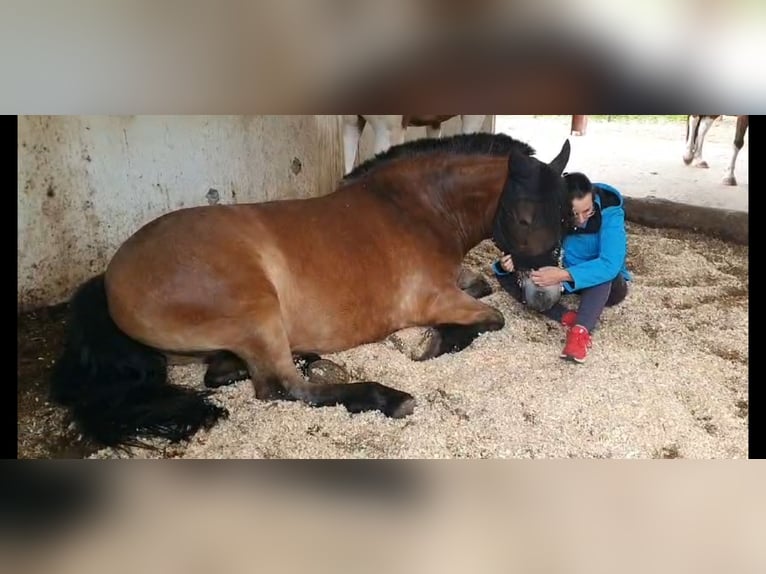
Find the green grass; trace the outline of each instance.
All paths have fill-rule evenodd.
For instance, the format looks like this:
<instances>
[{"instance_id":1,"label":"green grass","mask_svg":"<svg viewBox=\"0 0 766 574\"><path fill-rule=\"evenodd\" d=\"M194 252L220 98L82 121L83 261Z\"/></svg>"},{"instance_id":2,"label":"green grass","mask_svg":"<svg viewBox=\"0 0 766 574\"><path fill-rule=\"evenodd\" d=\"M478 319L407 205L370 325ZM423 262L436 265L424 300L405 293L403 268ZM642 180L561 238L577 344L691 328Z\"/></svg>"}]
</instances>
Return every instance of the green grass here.
<instances>
[{"instance_id":1,"label":"green grass","mask_svg":"<svg viewBox=\"0 0 766 574\"><path fill-rule=\"evenodd\" d=\"M630 121L652 123L670 121L683 123L687 120L685 115L592 115L588 118L600 121Z\"/></svg>"},{"instance_id":2,"label":"green grass","mask_svg":"<svg viewBox=\"0 0 766 574\"><path fill-rule=\"evenodd\" d=\"M589 121L618 122L634 122L647 123L672 122L685 123L686 119L686 115L588 115ZM568 118L572 116L557 115L550 116L534 116L537 117L553 117Z\"/></svg>"}]
</instances>

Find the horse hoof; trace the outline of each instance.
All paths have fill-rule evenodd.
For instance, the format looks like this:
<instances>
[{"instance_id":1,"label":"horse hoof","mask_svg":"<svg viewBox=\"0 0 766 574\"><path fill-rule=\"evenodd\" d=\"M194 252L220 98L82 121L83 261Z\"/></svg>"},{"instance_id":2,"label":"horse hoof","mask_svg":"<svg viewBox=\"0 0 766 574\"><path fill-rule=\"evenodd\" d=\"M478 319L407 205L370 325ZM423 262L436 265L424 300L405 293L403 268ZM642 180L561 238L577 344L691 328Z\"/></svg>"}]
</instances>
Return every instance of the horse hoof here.
<instances>
[{"instance_id":1,"label":"horse hoof","mask_svg":"<svg viewBox=\"0 0 766 574\"><path fill-rule=\"evenodd\" d=\"M320 359L310 364L307 369L307 375L310 383L319 384L348 383L351 379L350 375L344 368L337 364L326 359Z\"/></svg>"},{"instance_id":2,"label":"horse hoof","mask_svg":"<svg viewBox=\"0 0 766 574\"><path fill-rule=\"evenodd\" d=\"M692 157L690 157L684 156L683 159L684 164L686 165L690 165L692 161Z\"/></svg>"},{"instance_id":3,"label":"horse hoof","mask_svg":"<svg viewBox=\"0 0 766 574\"><path fill-rule=\"evenodd\" d=\"M209 388L218 388L224 386L233 384L240 381L248 379L250 375L247 370L238 370L234 372L219 374L211 374L209 371L204 378L204 385Z\"/></svg>"},{"instance_id":4,"label":"horse hoof","mask_svg":"<svg viewBox=\"0 0 766 574\"><path fill-rule=\"evenodd\" d=\"M440 333L435 328L428 328L419 342L411 352L410 357L413 361L422 362L436 357L442 345L442 338Z\"/></svg>"},{"instance_id":5,"label":"horse hoof","mask_svg":"<svg viewBox=\"0 0 766 574\"><path fill-rule=\"evenodd\" d=\"M694 164L694 167L706 169L710 167L709 166L707 162L703 160Z\"/></svg>"},{"instance_id":6,"label":"horse hoof","mask_svg":"<svg viewBox=\"0 0 766 574\"><path fill-rule=\"evenodd\" d=\"M376 383L368 383L375 397L374 402L378 403L377 410L379 410L386 416L392 418L403 418L412 414L416 405L416 402L413 396L406 392Z\"/></svg>"},{"instance_id":7,"label":"horse hoof","mask_svg":"<svg viewBox=\"0 0 766 574\"><path fill-rule=\"evenodd\" d=\"M722 181L724 185L732 186L736 186L737 182L735 178L733 177L724 177Z\"/></svg>"},{"instance_id":8,"label":"horse hoof","mask_svg":"<svg viewBox=\"0 0 766 574\"><path fill-rule=\"evenodd\" d=\"M412 396L399 404L399 406L392 410L389 416L392 418L403 418L412 414L416 406L416 401Z\"/></svg>"}]
</instances>

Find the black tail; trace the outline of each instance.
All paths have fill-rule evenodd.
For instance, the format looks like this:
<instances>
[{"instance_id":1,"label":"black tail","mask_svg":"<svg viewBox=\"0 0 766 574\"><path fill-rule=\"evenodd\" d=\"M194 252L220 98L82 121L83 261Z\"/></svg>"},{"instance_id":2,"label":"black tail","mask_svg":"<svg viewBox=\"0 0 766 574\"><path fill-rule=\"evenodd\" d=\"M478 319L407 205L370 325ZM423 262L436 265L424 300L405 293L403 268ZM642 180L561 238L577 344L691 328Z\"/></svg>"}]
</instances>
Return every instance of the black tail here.
<instances>
[{"instance_id":1,"label":"black tail","mask_svg":"<svg viewBox=\"0 0 766 574\"><path fill-rule=\"evenodd\" d=\"M175 442L188 438L202 427L209 428L220 418L228 415L226 410L214 405L206 398L210 393L167 384L167 363L164 355L131 339L120 331L109 315L103 274L84 282L70 302L70 315L66 345L53 370L50 393L53 401L68 407L83 434L104 445L115 446L140 444L139 437L161 437Z\"/></svg>"}]
</instances>

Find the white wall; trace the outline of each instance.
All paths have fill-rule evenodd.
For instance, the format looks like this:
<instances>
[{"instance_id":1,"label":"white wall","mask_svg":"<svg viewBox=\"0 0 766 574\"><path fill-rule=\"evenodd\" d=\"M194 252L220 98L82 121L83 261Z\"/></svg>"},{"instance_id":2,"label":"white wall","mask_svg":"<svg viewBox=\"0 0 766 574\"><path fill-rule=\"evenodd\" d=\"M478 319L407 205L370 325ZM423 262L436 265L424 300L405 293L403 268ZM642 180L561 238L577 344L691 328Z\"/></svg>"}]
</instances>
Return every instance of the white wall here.
<instances>
[{"instance_id":1,"label":"white wall","mask_svg":"<svg viewBox=\"0 0 766 574\"><path fill-rule=\"evenodd\" d=\"M338 116L305 116L21 116L18 121L18 310L64 302L84 279L102 271L117 247L141 225L172 209L210 203L217 194L219 203L236 203L321 195L331 192L343 172L342 143Z\"/></svg>"}]
</instances>

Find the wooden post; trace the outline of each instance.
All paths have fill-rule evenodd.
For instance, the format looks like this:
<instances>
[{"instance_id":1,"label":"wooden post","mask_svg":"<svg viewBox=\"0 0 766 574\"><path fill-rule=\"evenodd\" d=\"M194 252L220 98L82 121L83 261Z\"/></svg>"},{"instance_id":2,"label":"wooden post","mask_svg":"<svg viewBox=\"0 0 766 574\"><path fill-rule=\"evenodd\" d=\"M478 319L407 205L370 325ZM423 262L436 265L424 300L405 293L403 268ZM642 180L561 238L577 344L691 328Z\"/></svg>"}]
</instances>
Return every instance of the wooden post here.
<instances>
[{"instance_id":1,"label":"wooden post","mask_svg":"<svg viewBox=\"0 0 766 574\"><path fill-rule=\"evenodd\" d=\"M571 135L578 136L582 136L586 134L588 117L587 115L572 115L571 131Z\"/></svg>"}]
</instances>

